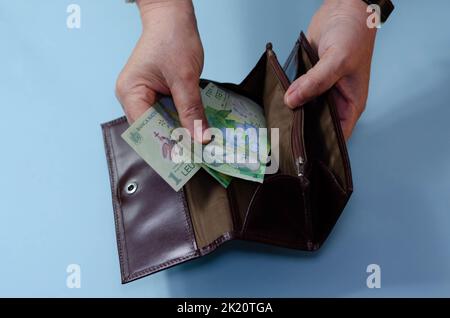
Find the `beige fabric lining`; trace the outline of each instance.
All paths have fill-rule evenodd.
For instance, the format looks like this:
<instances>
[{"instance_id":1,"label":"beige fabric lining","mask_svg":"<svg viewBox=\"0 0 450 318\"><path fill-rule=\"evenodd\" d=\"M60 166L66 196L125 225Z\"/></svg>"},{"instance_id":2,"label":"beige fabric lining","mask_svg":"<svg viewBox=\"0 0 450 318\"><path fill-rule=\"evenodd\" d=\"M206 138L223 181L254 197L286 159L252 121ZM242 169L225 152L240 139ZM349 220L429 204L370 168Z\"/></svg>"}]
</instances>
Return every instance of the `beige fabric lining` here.
<instances>
[{"instance_id":1,"label":"beige fabric lining","mask_svg":"<svg viewBox=\"0 0 450 318\"><path fill-rule=\"evenodd\" d=\"M233 223L226 189L221 186L218 182L205 171L202 168L185 186L185 191L198 248L202 248L208 245L221 236L226 233L232 231L233 227Z\"/></svg>"},{"instance_id":2,"label":"beige fabric lining","mask_svg":"<svg viewBox=\"0 0 450 318\"><path fill-rule=\"evenodd\" d=\"M284 96L285 92L280 82L277 77L273 68L268 60L266 67L266 72L264 88L263 101L266 119L268 128L279 128L279 138L280 142L279 147L279 158L274 158L280 165L279 170L285 174L296 175L291 144L291 135L293 120L293 111L284 104Z\"/></svg>"}]
</instances>

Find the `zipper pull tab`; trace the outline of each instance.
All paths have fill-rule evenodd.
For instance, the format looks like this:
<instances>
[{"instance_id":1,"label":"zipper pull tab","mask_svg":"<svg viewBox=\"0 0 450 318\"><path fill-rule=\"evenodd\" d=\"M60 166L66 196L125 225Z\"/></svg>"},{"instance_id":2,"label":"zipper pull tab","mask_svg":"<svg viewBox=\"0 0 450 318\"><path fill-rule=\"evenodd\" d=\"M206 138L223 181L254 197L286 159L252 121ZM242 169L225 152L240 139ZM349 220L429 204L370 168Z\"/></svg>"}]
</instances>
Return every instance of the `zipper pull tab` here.
<instances>
[{"instance_id":1,"label":"zipper pull tab","mask_svg":"<svg viewBox=\"0 0 450 318\"><path fill-rule=\"evenodd\" d=\"M304 165L305 161L303 157L301 156L300 156L295 159L295 163L297 168L297 174L299 177L303 177L304 175Z\"/></svg>"}]
</instances>

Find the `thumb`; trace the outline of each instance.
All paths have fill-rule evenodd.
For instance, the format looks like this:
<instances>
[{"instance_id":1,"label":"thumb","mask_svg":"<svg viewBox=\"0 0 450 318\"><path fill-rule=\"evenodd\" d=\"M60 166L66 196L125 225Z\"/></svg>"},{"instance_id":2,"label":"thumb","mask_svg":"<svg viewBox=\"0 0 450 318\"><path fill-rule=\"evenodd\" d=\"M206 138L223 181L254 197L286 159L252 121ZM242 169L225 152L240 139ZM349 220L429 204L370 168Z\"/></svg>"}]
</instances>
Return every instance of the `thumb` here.
<instances>
[{"instance_id":1,"label":"thumb","mask_svg":"<svg viewBox=\"0 0 450 318\"><path fill-rule=\"evenodd\" d=\"M292 83L285 95L285 104L292 109L303 105L312 99L320 95L331 88L342 76L343 72L343 66L342 59L336 56L333 51L329 50L322 57L316 65L305 74Z\"/></svg>"},{"instance_id":2,"label":"thumb","mask_svg":"<svg viewBox=\"0 0 450 318\"><path fill-rule=\"evenodd\" d=\"M208 127L208 123L204 113L204 110L201 99L200 88L197 81L175 81L173 85L170 88L171 93L180 118L181 125L188 130L195 141L202 143L208 142L208 140L203 140L203 133ZM202 121L200 122L195 122L196 121Z\"/></svg>"}]
</instances>

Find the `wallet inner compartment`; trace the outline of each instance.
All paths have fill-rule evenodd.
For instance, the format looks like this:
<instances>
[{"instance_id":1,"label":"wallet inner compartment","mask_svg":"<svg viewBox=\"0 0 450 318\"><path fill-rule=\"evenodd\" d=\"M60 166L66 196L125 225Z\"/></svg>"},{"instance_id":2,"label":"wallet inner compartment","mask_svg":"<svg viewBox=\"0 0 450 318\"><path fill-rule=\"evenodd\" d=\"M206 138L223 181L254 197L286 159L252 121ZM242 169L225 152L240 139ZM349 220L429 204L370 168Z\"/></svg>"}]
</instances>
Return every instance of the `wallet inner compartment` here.
<instances>
[{"instance_id":1,"label":"wallet inner compartment","mask_svg":"<svg viewBox=\"0 0 450 318\"><path fill-rule=\"evenodd\" d=\"M284 104L284 99L285 91L272 63L278 63L274 56L268 58L266 65L266 70L263 82L263 87L261 87L263 105L268 129L275 128L279 130L279 155L272 151L272 157L279 165L279 173L296 176L294 161L294 157L292 151L292 140L291 136L294 117L294 112ZM268 59L274 59L272 62ZM271 143L273 146L273 142L271 139Z\"/></svg>"},{"instance_id":2,"label":"wallet inner compartment","mask_svg":"<svg viewBox=\"0 0 450 318\"><path fill-rule=\"evenodd\" d=\"M251 200L258 188L265 185L234 178L228 189L224 189L220 184L204 171L200 170L185 186L185 191L198 248L203 249L227 233L240 232L248 211ZM266 52L248 76L240 85L226 84L218 84L252 99L264 108L267 125L270 134L270 128L278 128L280 140L279 147L279 156L274 158L279 164L279 174L295 175L295 167L292 152L291 135L294 113L284 103L284 97L285 91L272 63L277 62L275 56L268 57ZM270 62L270 57L276 60ZM206 84L205 80L202 85Z\"/></svg>"},{"instance_id":3,"label":"wallet inner compartment","mask_svg":"<svg viewBox=\"0 0 450 318\"><path fill-rule=\"evenodd\" d=\"M233 224L230 203L228 199L227 190L223 187L203 169L200 169L185 186L185 192L196 239L197 247L201 249L207 246L223 235L233 230Z\"/></svg>"},{"instance_id":4,"label":"wallet inner compartment","mask_svg":"<svg viewBox=\"0 0 450 318\"><path fill-rule=\"evenodd\" d=\"M317 160L327 168L335 177L339 183L338 185L346 192L349 187L348 180L342 153L339 144L337 129L331 113L331 107L328 92L322 96L312 101L304 106L305 123L304 132L307 152L310 160ZM298 76L305 73L314 66L307 51L301 44L299 60L303 63L299 63Z\"/></svg>"}]
</instances>

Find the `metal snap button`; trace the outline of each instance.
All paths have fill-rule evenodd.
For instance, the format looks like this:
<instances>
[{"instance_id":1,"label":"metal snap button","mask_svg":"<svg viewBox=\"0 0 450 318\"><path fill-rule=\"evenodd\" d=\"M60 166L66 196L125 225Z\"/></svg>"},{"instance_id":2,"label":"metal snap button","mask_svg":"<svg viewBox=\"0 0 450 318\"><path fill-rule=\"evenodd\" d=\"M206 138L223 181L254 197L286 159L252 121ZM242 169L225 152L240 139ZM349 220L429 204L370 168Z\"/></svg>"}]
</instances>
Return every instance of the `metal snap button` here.
<instances>
[{"instance_id":1,"label":"metal snap button","mask_svg":"<svg viewBox=\"0 0 450 318\"><path fill-rule=\"evenodd\" d=\"M137 191L138 185L136 182L131 182L127 184L125 189L127 194L132 195L130 194L134 194Z\"/></svg>"}]
</instances>

